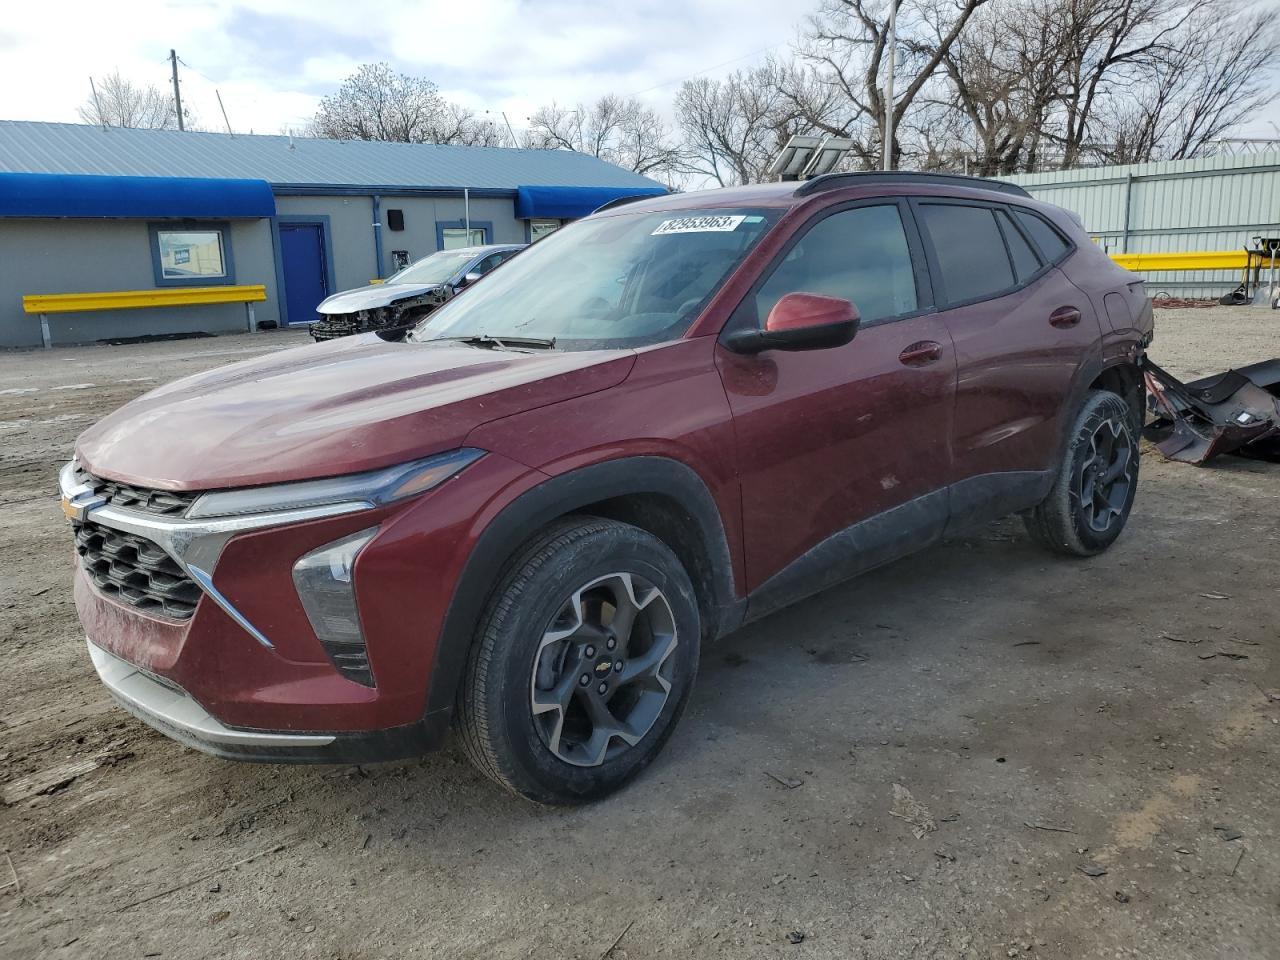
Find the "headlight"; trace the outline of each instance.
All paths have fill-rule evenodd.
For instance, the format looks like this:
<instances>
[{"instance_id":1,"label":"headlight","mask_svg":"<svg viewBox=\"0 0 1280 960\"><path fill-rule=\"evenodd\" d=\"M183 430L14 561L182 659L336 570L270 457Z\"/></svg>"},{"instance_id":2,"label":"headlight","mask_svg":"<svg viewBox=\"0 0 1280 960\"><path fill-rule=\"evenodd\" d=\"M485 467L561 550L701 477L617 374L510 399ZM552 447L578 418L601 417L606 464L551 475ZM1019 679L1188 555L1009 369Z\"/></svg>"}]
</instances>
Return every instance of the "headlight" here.
<instances>
[{"instance_id":1,"label":"headlight","mask_svg":"<svg viewBox=\"0 0 1280 960\"><path fill-rule=\"evenodd\" d=\"M463 448L389 468L325 479L207 493L198 498L186 514L187 519L247 515L333 504L357 503L372 507L389 503L430 490L481 457L484 451L472 448Z\"/></svg>"},{"instance_id":2,"label":"headlight","mask_svg":"<svg viewBox=\"0 0 1280 960\"><path fill-rule=\"evenodd\" d=\"M313 629L337 669L347 678L371 688L374 684L356 604L353 579L354 564L359 552L378 532L375 526L330 543L302 557L293 567L292 575L298 595Z\"/></svg>"}]
</instances>

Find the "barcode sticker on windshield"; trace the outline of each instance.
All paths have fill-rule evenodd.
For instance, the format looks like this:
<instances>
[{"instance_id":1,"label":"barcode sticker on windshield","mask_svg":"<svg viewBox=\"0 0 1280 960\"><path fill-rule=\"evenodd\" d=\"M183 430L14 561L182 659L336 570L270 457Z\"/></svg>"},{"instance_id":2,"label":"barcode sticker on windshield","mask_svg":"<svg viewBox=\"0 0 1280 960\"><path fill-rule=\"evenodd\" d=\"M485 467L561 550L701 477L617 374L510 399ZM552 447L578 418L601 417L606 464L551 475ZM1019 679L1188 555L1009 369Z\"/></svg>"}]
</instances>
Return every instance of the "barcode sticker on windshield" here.
<instances>
[{"instance_id":1,"label":"barcode sticker on windshield","mask_svg":"<svg viewBox=\"0 0 1280 960\"><path fill-rule=\"evenodd\" d=\"M732 232L746 219L746 215L705 215L666 220L653 231L652 235L705 232Z\"/></svg>"}]
</instances>

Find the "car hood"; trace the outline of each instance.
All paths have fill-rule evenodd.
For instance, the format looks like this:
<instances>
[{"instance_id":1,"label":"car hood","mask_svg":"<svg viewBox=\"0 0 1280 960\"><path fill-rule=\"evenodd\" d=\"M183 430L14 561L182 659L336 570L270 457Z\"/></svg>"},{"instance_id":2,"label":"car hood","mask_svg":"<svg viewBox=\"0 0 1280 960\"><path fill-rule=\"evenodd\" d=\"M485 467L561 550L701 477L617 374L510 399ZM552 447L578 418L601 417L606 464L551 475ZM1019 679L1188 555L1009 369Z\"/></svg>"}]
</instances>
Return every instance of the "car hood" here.
<instances>
[{"instance_id":1,"label":"car hood","mask_svg":"<svg viewBox=\"0 0 1280 960\"><path fill-rule=\"evenodd\" d=\"M624 381L636 359L633 351L510 352L457 344L387 342L372 334L287 350L184 378L145 394L113 412L82 434L75 449L83 466L95 475L147 487L177 490L212 489L324 477L379 468L462 446L469 432L482 423L609 388Z\"/></svg>"},{"instance_id":2,"label":"car hood","mask_svg":"<svg viewBox=\"0 0 1280 960\"><path fill-rule=\"evenodd\" d=\"M444 284L375 284L337 293L321 302L317 308L317 312L328 315L345 314L387 306L394 302L428 293L439 289Z\"/></svg>"}]
</instances>

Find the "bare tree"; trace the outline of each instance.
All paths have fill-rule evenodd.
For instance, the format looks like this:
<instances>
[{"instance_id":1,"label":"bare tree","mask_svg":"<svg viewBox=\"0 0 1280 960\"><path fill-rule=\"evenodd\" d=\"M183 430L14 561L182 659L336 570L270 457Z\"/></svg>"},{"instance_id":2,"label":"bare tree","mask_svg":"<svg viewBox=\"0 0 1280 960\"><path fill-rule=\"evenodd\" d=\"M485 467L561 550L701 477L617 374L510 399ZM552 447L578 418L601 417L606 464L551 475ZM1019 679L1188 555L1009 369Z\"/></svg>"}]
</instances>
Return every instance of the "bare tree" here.
<instances>
[{"instance_id":1,"label":"bare tree","mask_svg":"<svg viewBox=\"0 0 1280 960\"><path fill-rule=\"evenodd\" d=\"M911 129L905 119L929 84L934 82L940 66L974 14L986 0L825 0L816 15L810 18L806 36L799 49L799 56L814 67L818 79L837 98L839 108L826 116L808 118L816 128L832 134L854 138L853 155L863 167L876 167L888 109L883 93L883 76L888 45L889 4L897 6L898 61L895 72L896 90L892 107L895 130ZM902 154L901 139L896 135L891 149L895 167Z\"/></svg>"},{"instance_id":2,"label":"bare tree","mask_svg":"<svg viewBox=\"0 0 1280 960\"><path fill-rule=\"evenodd\" d=\"M589 105L541 107L530 119L524 146L579 151L674 185L691 176L725 185L758 181L787 138L798 133L842 135L854 141L845 169L879 166L886 115L894 114L894 165L995 175L1047 168L1196 156L1262 104L1278 38L1273 21L1248 0L823 0L791 56L717 79L701 77L683 82L673 104L679 128L678 140L660 112L632 97L603 96ZM429 81L394 73L386 63L365 65L322 103L311 129L322 136L426 142L495 144L503 141L501 128L443 100ZM897 58L894 102L885 103L889 12L897 9Z\"/></svg>"},{"instance_id":3,"label":"bare tree","mask_svg":"<svg viewBox=\"0 0 1280 960\"><path fill-rule=\"evenodd\" d=\"M88 124L129 128L168 129L177 127L177 116L172 97L168 91L154 85L136 84L120 75L118 70L95 82L97 97L91 95L78 109L79 117ZM184 121L190 122L190 111L184 109Z\"/></svg>"},{"instance_id":4,"label":"bare tree","mask_svg":"<svg viewBox=\"0 0 1280 960\"><path fill-rule=\"evenodd\" d=\"M953 131L955 156L974 173L986 176L1036 168L1067 83L1063 52L1073 44L1071 17L1064 15L1064 7L1076 6L1076 0L1045 4L1044 0L999 0L977 14L941 61L949 82L945 103L963 120ZM1063 138L1052 135L1055 144Z\"/></svg>"},{"instance_id":5,"label":"bare tree","mask_svg":"<svg viewBox=\"0 0 1280 960\"><path fill-rule=\"evenodd\" d=\"M1259 13L1250 14L1242 0L996 0L975 17L942 61L950 84L946 102L965 119L956 136L959 156L984 175L1095 163L1118 163L1193 156L1263 102L1266 67L1277 38L1269 20Z\"/></svg>"},{"instance_id":6,"label":"bare tree","mask_svg":"<svg viewBox=\"0 0 1280 960\"><path fill-rule=\"evenodd\" d=\"M799 65L772 59L757 68L737 71L722 79L701 78L685 81L676 95L675 110L683 135L683 162L688 172L724 185L760 182L773 158L792 135L814 131L814 119L829 116L833 99L825 86L814 81L812 72Z\"/></svg>"},{"instance_id":7,"label":"bare tree","mask_svg":"<svg viewBox=\"0 0 1280 960\"><path fill-rule=\"evenodd\" d=\"M1268 70L1280 40L1271 18L1260 11L1252 11L1235 0L1224 0L1218 4L1193 10L1178 32L1170 36L1134 66L1123 94L1107 98L1098 112L1097 125L1107 146L1100 151L1107 162L1126 163L1165 159L1180 159L1202 155L1221 134L1248 118L1270 99Z\"/></svg>"},{"instance_id":8,"label":"bare tree","mask_svg":"<svg viewBox=\"0 0 1280 960\"><path fill-rule=\"evenodd\" d=\"M337 92L322 99L308 131L316 136L335 139L389 141L415 143L495 145L504 139L496 126L487 120L478 120L470 110L442 99L432 81L395 72L388 63L364 64L345 80Z\"/></svg>"},{"instance_id":9,"label":"bare tree","mask_svg":"<svg viewBox=\"0 0 1280 960\"><path fill-rule=\"evenodd\" d=\"M564 149L591 155L637 173L669 180L679 167L679 150L672 141L670 129L659 112L634 98L623 98L610 94L601 97L589 106L563 107L555 103L538 109L528 120L529 126L525 134L524 146L534 149Z\"/></svg>"}]
</instances>

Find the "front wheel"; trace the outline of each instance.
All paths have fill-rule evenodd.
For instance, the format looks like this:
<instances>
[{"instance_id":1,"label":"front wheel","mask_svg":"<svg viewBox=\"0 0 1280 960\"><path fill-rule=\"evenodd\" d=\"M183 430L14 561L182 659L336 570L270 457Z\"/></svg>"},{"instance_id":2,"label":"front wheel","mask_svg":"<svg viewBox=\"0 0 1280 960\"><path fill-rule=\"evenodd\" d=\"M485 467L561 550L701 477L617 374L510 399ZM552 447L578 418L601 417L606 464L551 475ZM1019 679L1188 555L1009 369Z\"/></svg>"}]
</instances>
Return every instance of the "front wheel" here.
<instances>
[{"instance_id":1,"label":"front wheel","mask_svg":"<svg viewBox=\"0 0 1280 960\"><path fill-rule=\"evenodd\" d=\"M641 529L611 520L580 517L558 523L530 542L509 565L488 606L470 656L459 700L458 724L465 753L479 769L502 786L535 802L558 804L586 803L618 789L652 760L670 734L687 700L697 668L700 628L693 588L681 563L666 545Z\"/></svg>"},{"instance_id":2,"label":"front wheel","mask_svg":"<svg viewBox=\"0 0 1280 960\"><path fill-rule=\"evenodd\" d=\"M1047 498L1023 516L1027 529L1034 539L1055 552L1078 556L1089 556L1102 552L1116 540L1124 528L1136 494L1139 468L1139 449L1131 410L1121 397L1108 391L1090 391L1075 421L1071 438L1056 481Z\"/></svg>"}]
</instances>

